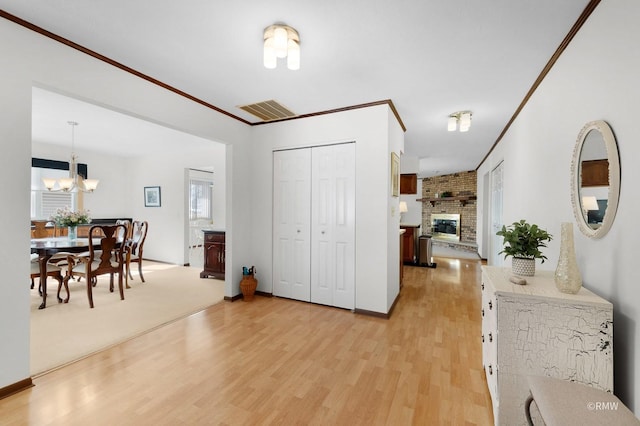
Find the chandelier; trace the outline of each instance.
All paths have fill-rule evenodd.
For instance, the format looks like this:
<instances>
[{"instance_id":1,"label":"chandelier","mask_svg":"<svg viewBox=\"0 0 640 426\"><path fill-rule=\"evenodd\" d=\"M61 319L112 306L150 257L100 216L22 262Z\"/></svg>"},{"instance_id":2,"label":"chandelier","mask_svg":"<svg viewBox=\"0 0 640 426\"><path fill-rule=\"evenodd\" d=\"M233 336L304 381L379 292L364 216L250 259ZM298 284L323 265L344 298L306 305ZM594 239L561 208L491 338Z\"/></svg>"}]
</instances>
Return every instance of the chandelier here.
<instances>
[{"instance_id":1,"label":"chandelier","mask_svg":"<svg viewBox=\"0 0 640 426\"><path fill-rule=\"evenodd\" d=\"M265 28L263 36L264 40L263 57L264 66L269 69L273 69L277 67L277 62L278 58L287 58L287 67L291 70L298 70L300 67L300 40L298 32L294 28L281 24L275 24Z\"/></svg>"},{"instance_id":2,"label":"chandelier","mask_svg":"<svg viewBox=\"0 0 640 426\"><path fill-rule=\"evenodd\" d=\"M460 132L466 132L469 130L471 122L472 112L470 111L461 111L450 114L448 120L448 125L447 127L448 131L455 131L457 127Z\"/></svg>"},{"instance_id":3,"label":"chandelier","mask_svg":"<svg viewBox=\"0 0 640 426\"><path fill-rule=\"evenodd\" d=\"M75 142L75 127L79 123L72 121L68 121L68 123L71 127L72 131L72 146L70 163L69 168L69 177L57 179L51 178L42 178L43 182L47 190L54 192L60 191L69 192L93 192L97 187L99 180L93 179L84 179L77 174L77 157L74 152ZM58 188L55 188L57 182Z\"/></svg>"}]
</instances>

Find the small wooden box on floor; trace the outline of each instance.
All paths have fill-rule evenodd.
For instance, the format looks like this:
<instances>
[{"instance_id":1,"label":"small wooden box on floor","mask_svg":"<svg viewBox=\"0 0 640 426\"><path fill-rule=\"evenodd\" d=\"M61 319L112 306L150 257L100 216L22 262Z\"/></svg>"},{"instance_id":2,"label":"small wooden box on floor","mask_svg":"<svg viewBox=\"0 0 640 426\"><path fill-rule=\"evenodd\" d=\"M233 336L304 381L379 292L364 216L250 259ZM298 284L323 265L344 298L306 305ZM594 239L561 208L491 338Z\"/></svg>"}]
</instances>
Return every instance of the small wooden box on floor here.
<instances>
[{"instance_id":1,"label":"small wooden box on floor","mask_svg":"<svg viewBox=\"0 0 640 426\"><path fill-rule=\"evenodd\" d=\"M526 425L525 405L529 392L527 379L529 375L550 377L583 383L608 392L613 392L613 305L583 287L576 295L560 293L556 288L552 271L537 271L535 276L527 278L527 285L517 285L510 282L511 269L491 266L482 266L482 312L483 364L492 400L495 425Z\"/></svg>"}]
</instances>

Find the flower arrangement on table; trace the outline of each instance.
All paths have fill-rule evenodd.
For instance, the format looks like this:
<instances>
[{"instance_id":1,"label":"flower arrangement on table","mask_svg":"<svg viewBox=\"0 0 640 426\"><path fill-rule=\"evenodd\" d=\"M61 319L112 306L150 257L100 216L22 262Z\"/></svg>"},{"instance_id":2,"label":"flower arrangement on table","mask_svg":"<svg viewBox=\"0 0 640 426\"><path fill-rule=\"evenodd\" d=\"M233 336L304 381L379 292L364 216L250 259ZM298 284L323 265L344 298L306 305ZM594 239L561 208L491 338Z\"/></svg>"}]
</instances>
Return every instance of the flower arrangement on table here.
<instances>
[{"instance_id":1,"label":"flower arrangement on table","mask_svg":"<svg viewBox=\"0 0 640 426\"><path fill-rule=\"evenodd\" d=\"M66 207L57 209L53 215L48 219L54 222L57 226L68 227L73 227L84 224L89 224L91 220L88 210L81 209L77 211L72 211L67 205Z\"/></svg>"}]
</instances>

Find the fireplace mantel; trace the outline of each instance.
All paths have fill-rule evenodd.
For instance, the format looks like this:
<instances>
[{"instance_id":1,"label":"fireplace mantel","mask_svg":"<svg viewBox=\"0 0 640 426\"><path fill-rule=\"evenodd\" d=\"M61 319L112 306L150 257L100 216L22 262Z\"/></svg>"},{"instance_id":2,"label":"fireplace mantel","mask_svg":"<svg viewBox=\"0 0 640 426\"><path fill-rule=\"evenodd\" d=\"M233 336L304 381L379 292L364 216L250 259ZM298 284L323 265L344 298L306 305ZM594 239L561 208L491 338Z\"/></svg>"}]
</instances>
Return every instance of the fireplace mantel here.
<instances>
[{"instance_id":1,"label":"fireplace mantel","mask_svg":"<svg viewBox=\"0 0 640 426\"><path fill-rule=\"evenodd\" d=\"M416 201L425 202L430 202L432 206L435 206L436 202L455 201L459 201L462 206L466 205L468 201L472 201L477 199L477 196L458 196L456 197L450 197L428 198L422 198L416 199Z\"/></svg>"}]
</instances>

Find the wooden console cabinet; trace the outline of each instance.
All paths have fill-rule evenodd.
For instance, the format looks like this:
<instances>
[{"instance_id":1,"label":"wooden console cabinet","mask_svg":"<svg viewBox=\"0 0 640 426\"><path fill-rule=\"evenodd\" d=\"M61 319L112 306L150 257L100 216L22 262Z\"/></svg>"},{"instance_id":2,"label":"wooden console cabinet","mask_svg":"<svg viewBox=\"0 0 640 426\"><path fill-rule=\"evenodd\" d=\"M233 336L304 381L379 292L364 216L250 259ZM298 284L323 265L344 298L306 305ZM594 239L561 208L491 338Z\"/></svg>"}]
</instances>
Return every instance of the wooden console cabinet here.
<instances>
[{"instance_id":1,"label":"wooden console cabinet","mask_svg":"<svg viewBox=\"0 0 640 426\"><path fill-rule=\"evenodd\" d=\"M200 274L200 278L212 277L218 279L225 279L225 231L218 231L204 230L204 269Z\"/></svg>"},{"instance_id":2,"label":"wooden console cabinet","mask_svg":"<svg viewBox=\"0 0 640 426\"><path fill-rule=\"evenodd\" d=\"M583 287L576 295L560 293L556 288L552 271L537 271L534 277L526 277L527 285L517 285L510 282L511 269L492 266L482 266L482 358L493 407L495 425L526 425L524 406L529 393L527 375L556 378L581 383L609 392L613 392L613 305ZM537 420L533 424L543 424Z\"/></svg>"}]
</instances>

